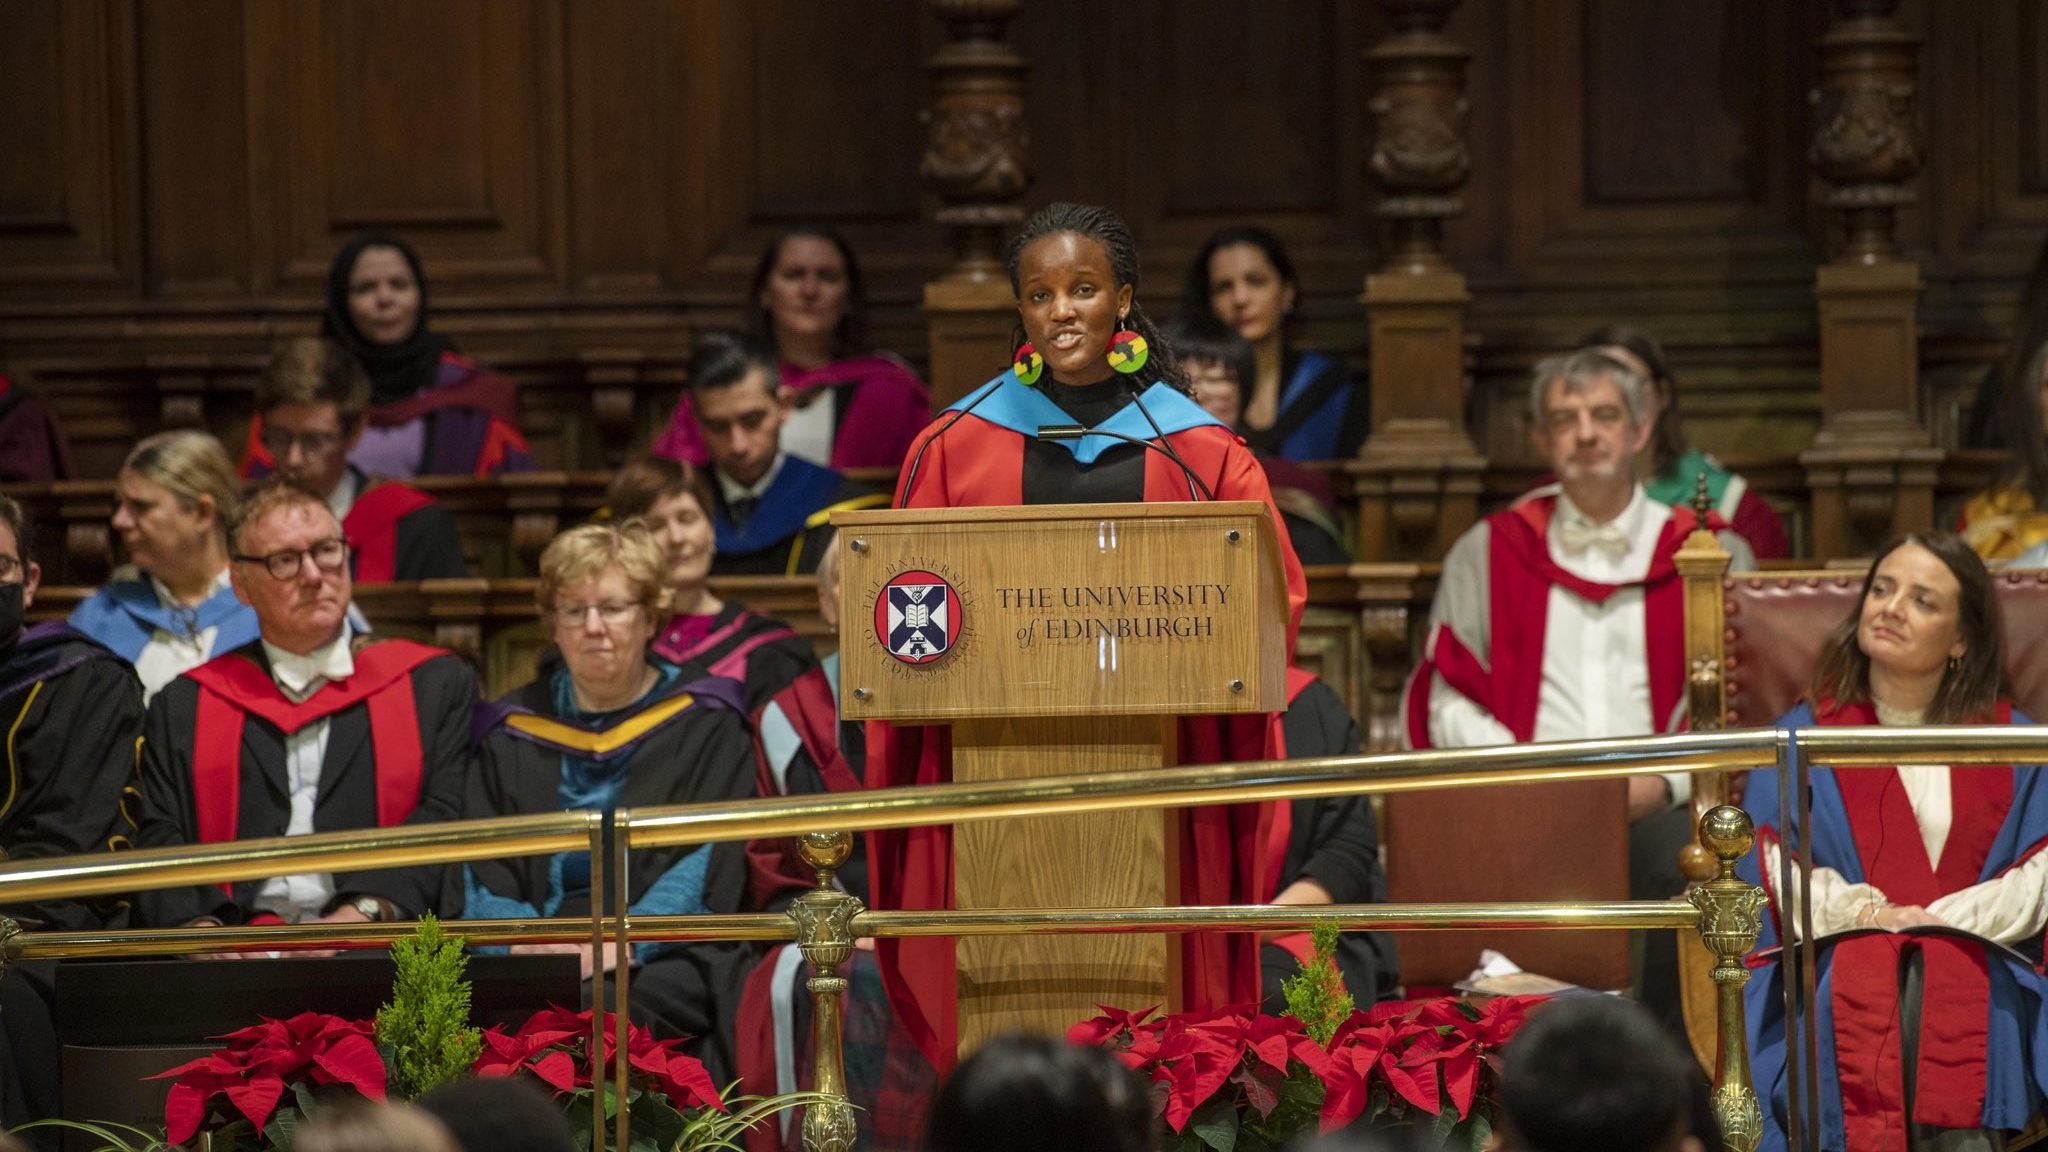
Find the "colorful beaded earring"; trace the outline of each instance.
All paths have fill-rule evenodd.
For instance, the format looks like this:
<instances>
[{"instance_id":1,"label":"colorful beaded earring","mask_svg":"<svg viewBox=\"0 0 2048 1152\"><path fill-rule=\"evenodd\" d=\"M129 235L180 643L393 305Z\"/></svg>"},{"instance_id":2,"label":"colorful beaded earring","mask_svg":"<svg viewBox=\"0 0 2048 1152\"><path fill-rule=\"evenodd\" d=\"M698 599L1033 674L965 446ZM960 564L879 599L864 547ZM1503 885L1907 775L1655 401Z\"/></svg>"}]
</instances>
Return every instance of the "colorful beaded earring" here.
<instances>
[{"instance_id":1,"label":"colorful beaded earring","mask_svg":"<svg viewBox=\"0 0 2048 1152\"><path fill-rule=\"evenodd\" d=\"M1149 347L1145 339L1137 332L1130 330L1120 330L1113 339L1107 353L1107 361L1115 371L1128 375L1135 374L1144 368L1149 358Z\"/></svg>"},{"instance_id":2,"label":"colorful beaded earring","mask_svg":"<svg viewBox=\"0 0 2048 1152\"><path fill-rule=\"evenodd\" d=\"M1013 371L1018 380L1026 386L1034 385L1042 373L1044 365L1043 359L1032 344L1026 343L1018 348L1013 366Z\"/></svg>"}]
</instances>

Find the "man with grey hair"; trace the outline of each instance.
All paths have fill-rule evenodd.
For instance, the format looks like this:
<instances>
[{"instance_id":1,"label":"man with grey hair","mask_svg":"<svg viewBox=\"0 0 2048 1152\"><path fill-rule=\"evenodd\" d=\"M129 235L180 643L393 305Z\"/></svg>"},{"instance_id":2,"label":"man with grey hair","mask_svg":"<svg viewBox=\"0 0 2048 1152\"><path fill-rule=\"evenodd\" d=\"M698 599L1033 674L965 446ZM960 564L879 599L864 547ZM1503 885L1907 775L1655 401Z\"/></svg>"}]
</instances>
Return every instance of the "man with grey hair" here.
<instances>
[{"instance_id":1,"label":"man with grey hair","mask_svg":"<svg viewBox=\"0 0 2048 1152\"><path fill-rule=\"evenodd\" d=\"M1414 748L1483 746L1538 741L1636 736L1668 731L1677 721L1684 694L1683 591L1672 557L1696 525L1692 511L1651 500L1637 479L1636 460L1652 434L1643 381L1627 364L1599 350L1584 350L1540 363L1531 382L1532 440L1558 478L1474 526L1455 543L1444 562L1422 661L1406 689L1407 740ZM1637 898L1663 898L1681 889L1676 852L1690 836L1688 775L1636 776L1627 781L1632 887ZM1750 547L1730 531L1718 533L1738 569L1755 567Z\"/></svg>"}]
</instances>

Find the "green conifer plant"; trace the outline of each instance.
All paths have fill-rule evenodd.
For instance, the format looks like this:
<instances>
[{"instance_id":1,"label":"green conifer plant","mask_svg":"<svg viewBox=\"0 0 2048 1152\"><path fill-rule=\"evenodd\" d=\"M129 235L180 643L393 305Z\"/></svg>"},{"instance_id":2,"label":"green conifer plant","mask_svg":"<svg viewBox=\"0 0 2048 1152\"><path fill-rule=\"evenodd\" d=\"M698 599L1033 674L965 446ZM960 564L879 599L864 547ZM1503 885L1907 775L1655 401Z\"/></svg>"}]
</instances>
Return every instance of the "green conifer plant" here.
<instances>
[{"instance_id":1,"label":"green conifer plant","mask_svg":"<svg viewBox=\"0 0 2048 1152\"><path fill-rule=\"evenodd\" d=\"M375 1041L389 1052L392 1071L391 1091L397 1098L414 1099L445 1081L467 1074L481 1051L481 1032L470 1023L471 986L466 977L467 957L460 937L445 936L435 916L422 915L413 936L394 941L389 951L396 966L392 1001L378 1009L375 1025Z\"/></svg>"},{"instance_id":2,"label":"green conifer plant","mask_svg":"<svg viewBox=\"0 0 2048 1152\"><path fill-rule=\"evenodd\" d=\"M1333 959L1341 928L1335 920L1321 920L1311 926L1313 953L1296 974L1283 980L1282 989L1289 1015L1301 1022L1308 1035L1319 1045L1327 1047L1338 1029L1353 1014L1355 1004Z\"/></svg>"}]
</instances>

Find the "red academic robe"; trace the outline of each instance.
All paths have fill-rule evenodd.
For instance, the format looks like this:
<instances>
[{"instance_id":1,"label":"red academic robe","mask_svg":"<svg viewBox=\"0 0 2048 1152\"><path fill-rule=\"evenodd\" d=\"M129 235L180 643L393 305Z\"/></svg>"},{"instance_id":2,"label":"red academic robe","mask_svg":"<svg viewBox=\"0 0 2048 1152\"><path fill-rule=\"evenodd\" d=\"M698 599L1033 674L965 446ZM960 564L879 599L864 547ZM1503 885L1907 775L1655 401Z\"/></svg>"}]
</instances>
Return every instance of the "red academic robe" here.
<instances>
[{"instance_id":1,"label":"red academic robe","mask_svg":"<svg viewBox=\"0 0 2048 1152\"><path fill-rule=\"evenodd\" d=\"M1197 862L1184 874L1180 899L1185 904L1255 903L1272 896L1287 842L1286 804L1190 809L1181 821L1181 860ZM971 414L947 426L951 413L922 432L906 459L931 442L915 472L900 483L897 502L902 507L975 507L1022 505L1026 435ZM953 1065L956 1037L955 942L945 937L877 941L883 977L901 1023L943 1074ZM1306 596L1305 580L1257 460L1238 437L1219 425L1202 424L1165 437L1218 500L1259 500L1267 504L1282 545L1289 599L1288 649L1290 660ZM869 833L870 878L877 908L940 909L953 907L951 828L935 827ZM1182 937L1183 1004L1193 1011L1258 999L1260 942L1255 934L1201 933ZM876 788L950 782L950 729L869 723L867 784ZM1179 726L1180 752L1186 764L1278 757L1277 726L1265 717L1186 717ZM1178 502L1190 498L1186 474L1161 452L1144 453L1144 500Z\"/></svg>"},{"instance_id":2,"label":"red academic robe","mask_svg":"<svg viewBox=\"0 0 2048 1152\"><path fill-rule=\"evenodd\" d=\"M1691 509L1675 508L1661 530L1649 569L1641 580L1614 584L1587 580L1563 569L1550 555L1547 532L1558 496L1551 494L1527 499L1488 517L1488 612L1492 621L1487 652L1474 651L1449 622L1439 622L1426 641L1424 657L1410 677L1404 693L1404 711L1411 748L1430 749L1429 708L1434 675L1441 674L1448 685L1489 712L1521 742L1535 738L1550 590L1557 585L1598 604L1627 587L1641 587L1645 592L1646 644L1653 723L1662 724L1677 711L1684 685L1683 582L1672 559L1697 522ZM1709 527L1719 532L1724 526L1710 513Z\"/></svg>"}]
</instances>

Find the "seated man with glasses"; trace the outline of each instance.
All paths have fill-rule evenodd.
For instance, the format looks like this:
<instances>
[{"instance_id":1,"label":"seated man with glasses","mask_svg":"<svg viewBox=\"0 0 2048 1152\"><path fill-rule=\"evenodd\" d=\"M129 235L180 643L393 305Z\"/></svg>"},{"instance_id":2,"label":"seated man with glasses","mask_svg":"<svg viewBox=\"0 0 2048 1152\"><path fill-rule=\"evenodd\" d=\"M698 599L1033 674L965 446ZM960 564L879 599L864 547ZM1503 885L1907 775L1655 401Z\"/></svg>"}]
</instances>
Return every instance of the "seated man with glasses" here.
<instances>
[{"instance_id":1,"label":"seated man with glasses","mask_svg":"<svg viewBox=\"0 0 2048 1152\"><path fill-rule=\"evenodd\" d=\"M135 847L186 845L453 819L472 759L471 725L478 691L470 667L450 653L404 640L375 640L350 626L349 549L337 520L322 499L278 477L252 492L231 535L233 589L255 612L261 637L188 672L160 691L150 707L140 758L139 800L132 803ZM437 873L388 872L322 873L140 893L136 902L144 922L153 925L403 919L427 906Z\"/></svg>"},{"instance_id":2,"label":"seated man with glasses","mask_svg":"<svg viewBox=\"0 0 2048 1152\"><path fill-rule=\"evenodd\" d=\"M322 497L340 522L352 553L351 574L357 584L465 577L469 574L454 519L425 493L402 483L368 476L349 462L349 455L363 434L371 393L370 377L339 343L326 337L300 337L281 345L258 379L254 401L259 419L258 439L276 473Z\"/></svg>"}]
</instances>

